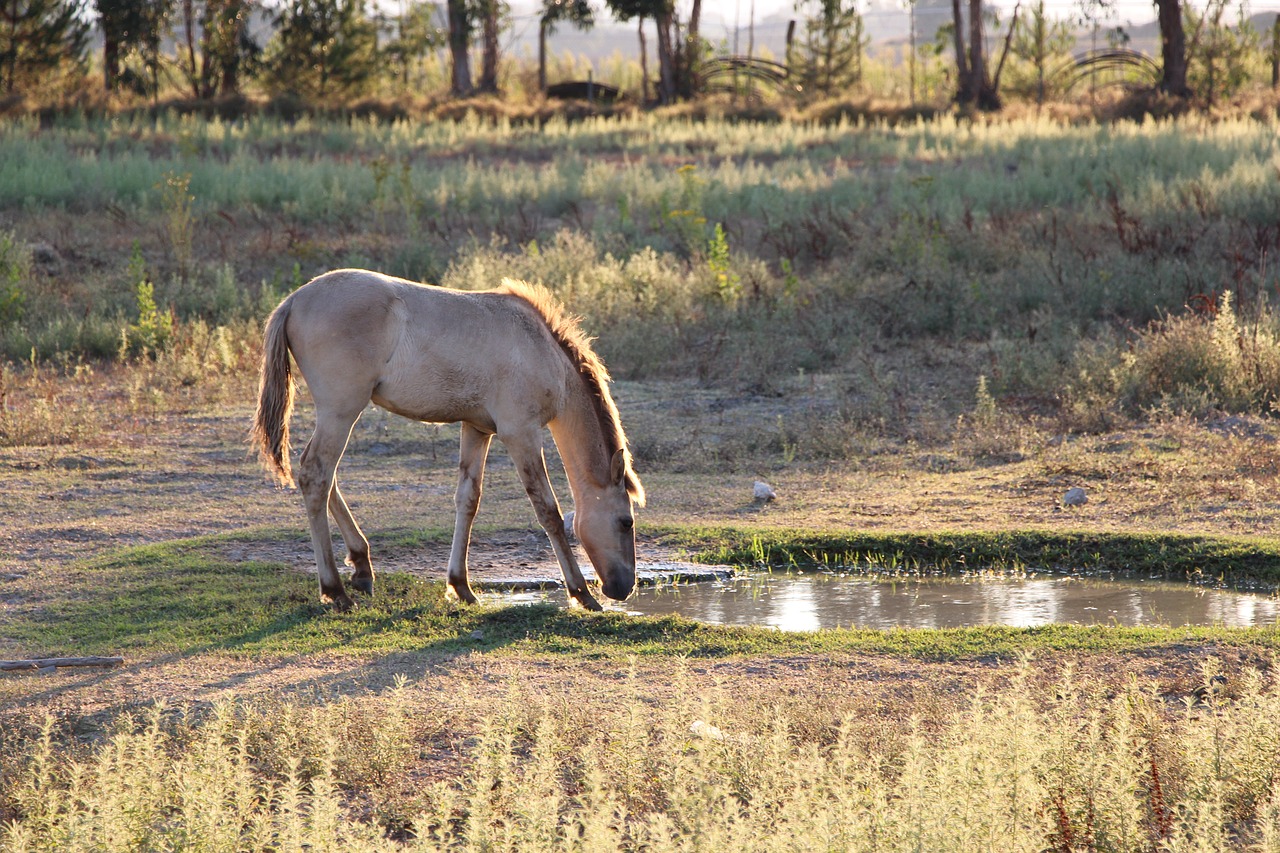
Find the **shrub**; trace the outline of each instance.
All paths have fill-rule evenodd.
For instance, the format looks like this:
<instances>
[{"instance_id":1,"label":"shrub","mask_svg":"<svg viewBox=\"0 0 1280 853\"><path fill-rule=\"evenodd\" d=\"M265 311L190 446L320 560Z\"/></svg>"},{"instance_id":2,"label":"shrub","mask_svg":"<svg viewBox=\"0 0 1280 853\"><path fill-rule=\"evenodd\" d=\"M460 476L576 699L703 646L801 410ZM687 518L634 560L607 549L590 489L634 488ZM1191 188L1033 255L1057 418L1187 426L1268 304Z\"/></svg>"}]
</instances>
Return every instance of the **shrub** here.
<instances>
[{"instance_id":1,"label":"shrub","mask_svg":"<svg viewBox=\"0 0 1280 853\"><path fill-rule=\"evenodd\" d=\"M1137 683L1121 688L1081 685L1069 667L1057 680L1039 681L1028 662L1003 686L982 687L938 713L890 721L854 714L827 696L793 706L686 689L678 670L669 700L651 704L633 686L590 709L591 726L565 726L563 707L516 684L480 720L449 731L461 754L448 758L423 753L412 721L432 714L410 713L400 686L362 712L351 699L309 707L301 702L219 704L202 716L157 706L139 716L123 715L95 745L67 748L52 722L24 738L0 731L11 773L0 778L0 806L12 816L0 829L5 850L195 849L494 850L1008 850L1274 849L1280 834L1280 790L1273 781L1280 752L1280 697L1273 680L1251 670L1225 681L1217 660L1205 662L1201 687L1181 705ZM398 782L416 787L415 801L398 804L404 823L379 825L362 799Z\"/></svg>"},{"instance_id":2,"label":"shrub","mask_svg":"<svg viewBox=\"0 0 1280 853\"><path fill-rule=\"evenodd\" d=\"M13 233L9 231L1 231L0 236L0 327L14 324L22 318L26 300L26 295L22 284L29 278L31 270L31 252L18 243Z\"/></svg>"},{"instance_id":3,"label":"shrub","mask_svg":"<svg viewBox=\"0 0 1280 853\"><path fill-rule=\"evenodd\" d=\"M1215 411L1239 413L1270 413L1280 395L1280 327L1271 312L1261 312L1256 320L1246 322L1237 314L1230 292L1224 292L1216 304L1150 323L1131 342L1082 347L1078 357L1076 375L1067 392L1080 412L1102 406L1130 416L1156 410L1201 417Z\"/></svg>"}]
</instances>

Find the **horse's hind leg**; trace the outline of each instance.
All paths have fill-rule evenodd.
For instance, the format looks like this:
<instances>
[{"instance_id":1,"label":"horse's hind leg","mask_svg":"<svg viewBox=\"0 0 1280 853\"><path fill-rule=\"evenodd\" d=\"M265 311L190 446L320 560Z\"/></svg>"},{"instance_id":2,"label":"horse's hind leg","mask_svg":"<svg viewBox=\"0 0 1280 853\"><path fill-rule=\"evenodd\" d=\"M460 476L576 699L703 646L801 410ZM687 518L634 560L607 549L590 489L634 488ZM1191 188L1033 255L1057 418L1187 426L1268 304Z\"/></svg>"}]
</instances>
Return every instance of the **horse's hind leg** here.
<instances>
[{"instance_id":1,"label":"horse's hind leg","mask_svg":"<svg viewBox=\"0 0 1280 853\"><path fill-rule=\"evenodd\" d=\"M464 423L461 428L459 478L455 501L456 509L455 528L448 568L448 586L451 593L464 602L475 603L476 598L469 585L467 558L472 523L477 512L482 494L485 463L492 436Z\"/></svg>"},{"instance_id":2,"label":"horse's hind leg","mask_svg":"<svg viewBox=\"0 0 1280 853\"><path fill-rule=\"evenodd\" d=\"M357 590L372 595L374 585L374 573L371 565L369 543L354 518L339 489L335 469L334 481L329 496L328 509L338 526L348 551L346 561L354 570L350 578L350 585Z\"/></svg>"},{"instance_id":3,"label":"horse's hind leg","mask_svg":"<svg viewBox=\"0 0 1280 853\"><path fill-rule=\"evenodd\" d=\"M359 416L361 409L349 414L323 411L318 405L316 430L303 452L299 461L297 480L306 508L319 580L321 599L332 602L338 611L350 610L354 603L345 591L333 554L328 512L335 484L335 474L338 463L345 449L352 427Z\"/></svg>"}]
</instances>

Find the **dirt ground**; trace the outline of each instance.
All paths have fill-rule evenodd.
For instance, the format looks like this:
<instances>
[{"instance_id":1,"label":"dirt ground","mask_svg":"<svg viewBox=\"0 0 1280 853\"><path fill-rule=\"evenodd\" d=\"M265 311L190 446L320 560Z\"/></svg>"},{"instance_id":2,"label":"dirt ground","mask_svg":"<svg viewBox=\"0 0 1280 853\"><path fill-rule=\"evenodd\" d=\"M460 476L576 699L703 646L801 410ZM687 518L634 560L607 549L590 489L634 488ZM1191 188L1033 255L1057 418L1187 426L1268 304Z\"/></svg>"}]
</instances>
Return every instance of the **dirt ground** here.
<instances>
[{"instance_id":1,"label":"dirt ground","mask_svg":"<svg viewBox=\"0 0 1280 853\"><path fill-rule=\"evenodd\" d=\"M673 387L619 384L618 399L634 442L647 447L675 446L682 436L705 457L695 465L669 459L638 467L651 497L640 526L684 523L894 530L983 529L1160 530L1225 534L1271 534L1280 511L1274 487L1280 456L1270 424L1236 419L1216 424L1172 424L1106 436L1020 439L1000 456L961 443L923 448L908 442L867 442L867 454L844 462L776 461L765 464L715 454L714 448L743 442L755 424L776 423L778 399L701 397L690 389L673 406ZM314 571L299 497L269 484L246 448L250 405L241 401L192 412L120 420L86 446L4 449L0 458L0 657L15 651L3 635L3 619L40 603L68 565L118 548L205 535L227 535L228 560L264 559ZM200 656L130 662L116 670L65 670L49 676L0 674L0 710L25 716L46 711L91 718L162 697L176 702L206 702L232 695L381 691L398 675L408 676L412 688L439 698L466 688L464 704L475 708L513 677L551 692L606 689L621 676L614 664L585 667L554 660L518 660L473 653L449 660L397 654L376 659L340 657L249 661ZM360 422L340 473L344 492L372 542L375 568L442 578L447 555L456 461L456 429L412 424L372 411ZM815 689L845 694L878 713L951 701L981 681L1006 678L1017 661L986 659L943 663L850 653L839 657L688 662L695 683L798 697ZM472 553L473 581L555 578L560 574L507 459L495 445ZM1188 695L1200 682L1203 660L1220 656L1231 670L1271 666L1268 658L1248 649L1190 646L1120 655L1066 655L1032 664L1041 678L1055 678L1068 663L1089 677L1120 685L1134 674L1173 698ZM780 497L767 505L752 500L752 483L767 478ZM679 558L641 535L642 562ZM1091 500L1082 507L1063 507L1060 496L1074 485L1085 488ZM442 531L425 544L404 545L403 531ZM562 474L552 475L565 510L572 505ZM294 420L298 442L308 434L305 408Z\"/></svg>"}]
</instances>

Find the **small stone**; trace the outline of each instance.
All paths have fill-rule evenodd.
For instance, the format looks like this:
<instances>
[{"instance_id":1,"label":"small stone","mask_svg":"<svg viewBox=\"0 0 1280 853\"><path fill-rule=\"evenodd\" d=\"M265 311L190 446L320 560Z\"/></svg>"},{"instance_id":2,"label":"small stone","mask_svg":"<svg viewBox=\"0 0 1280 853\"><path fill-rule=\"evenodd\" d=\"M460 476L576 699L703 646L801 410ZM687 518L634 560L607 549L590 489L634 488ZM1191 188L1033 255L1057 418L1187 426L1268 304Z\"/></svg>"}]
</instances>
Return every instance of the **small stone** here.
<instances>
[{"instance_id":1,"label":"small stone","mask_svg":"<svg viewBox=\"0 0 1280 853\"><path fill-rule=\"evenodd\" d=\"M471 640L480 641L484 639L484 634L483 630L478 629L471 632L470 636Z\"/></svg>"},{"instance_id":2,"label":"small stone","mask_svg":"<svg viewBox=\"0 0 1280 853\"><path fill-rule=\"evenodd\" d=\"M691 733L699 738L718 741L725 741L726 737L723 731L717 727L701 720L695 720L690 727Z\"/></svg>"},{"instance_id":3,"label":"small stone","mask_svg":"<svg viewBox=\"0 0 1280 853\"><path fill-rule=\"evenodd\" d=\"M1085 490L1079 487L1075 487L1067 491L1062 499L1063 506L1080 506L1086 504L1088 500Z\"/></svg>"},{"instance_id":4,"label":"small stone","mask_svg":"<svg viewBox=\"0 0 1280 853\"><path fill-rule=\"evenodd\" d=\"M775 500L777 497L776 493L770 485L762 481L755 481L753 488L754 499L758 501L769 502Z\"/></svg>"}]
</instances>

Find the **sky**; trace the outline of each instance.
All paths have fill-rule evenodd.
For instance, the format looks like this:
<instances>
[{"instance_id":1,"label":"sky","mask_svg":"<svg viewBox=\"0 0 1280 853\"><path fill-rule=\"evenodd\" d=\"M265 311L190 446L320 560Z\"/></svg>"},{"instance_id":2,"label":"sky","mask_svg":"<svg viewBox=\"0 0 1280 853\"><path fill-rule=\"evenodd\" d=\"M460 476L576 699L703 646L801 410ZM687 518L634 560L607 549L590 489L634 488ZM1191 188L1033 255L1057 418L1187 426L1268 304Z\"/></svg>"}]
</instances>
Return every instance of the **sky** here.
<instances>
[{"instance_id":1,"label":"sky","mask_svg":"<svg viewBox=\"0 0 1280 853\"><path fill-rule=\"evenodd\" d=\"M702 0L702 18L704 25L714 30L733 27L736 20L745 31L751 18L753 0ZM1117 0L1115 24L1136 25L1155 20L1155 8L1152 0ZM757 22L778 13L797 18L794 0L754 0L754 11ZM905 14L905 6L902 0L859 0L859 6L867 10L866 14L886 16ZM1046 7L1051 17L1074 18L1079 16L1079 0L1046 0ZM532 17L537 4L536 0L509 0L517 17L526 15ZM1259 11L1276 5L1277 0L1255 0L1250 8ZM988 0L998 7L1012 9L1015 0ZM692 0L677 0L677 8L686 13ZM594 0L593 6L603 7L603 0ZM1204 0L1189 0L1194 5L1201 5ZM931 5L937 5L940 0L932 0ZM941 5L950 5L942 0Z\"/></svg>"},{"instance_id":2,"label":"sky","mask_svg":"<svg viewBox=\"0 0 1280 853\"><path fill-rule=\"evenodd\" d=\"M702 7L704 20L718 19L729 25L739 19L744 27L749 22L753 0L703 0ZM1152 0L1118 0L1117 7L1119 21L1130 20L1137 23L1155 19L1155 8ZM757 21L777 13L794 14L794 0L754 0L755 13ZM1079 5L1078 0L1046 0L1046 7L1051 15L1067 17L1076 13ZM892 0L873 0L872 7L885 7L885 11L905 8L905 4L897 3ZM534 4L528 0L516 0L511 4L518 9L524 7L533 8ZM1014 0L994 0L996 6L1013 8ZM677 0L678 6L686 11L690 4L689 0ZM865 7L868 3L864 0L859 5Z\"/></svg>"}]
</instances>

